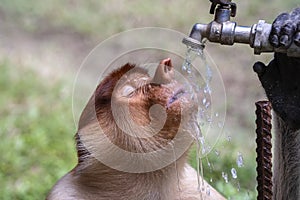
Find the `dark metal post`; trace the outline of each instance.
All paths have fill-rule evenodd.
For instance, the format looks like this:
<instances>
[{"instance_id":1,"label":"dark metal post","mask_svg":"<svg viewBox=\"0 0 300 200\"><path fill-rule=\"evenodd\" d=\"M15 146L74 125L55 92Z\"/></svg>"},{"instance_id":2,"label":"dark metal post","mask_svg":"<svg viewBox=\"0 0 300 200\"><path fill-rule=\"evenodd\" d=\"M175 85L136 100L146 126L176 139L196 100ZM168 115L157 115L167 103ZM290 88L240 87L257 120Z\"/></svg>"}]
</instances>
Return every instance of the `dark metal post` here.
<instances>
[{"instance_id":1,"label":"dark metal post","mask_svg":"<svg viewBox=\"0 0 300 200\"><path fill-rule=\"evenodd\" d=\"M257 137L256 141L257 145L257 150L256 148L257 156L256 160L257 162L257 183L258 183L257 187L258 195L257 200L271 200L273 195L272 190L272 154L271 147L272 149L271 138L272 138L271 133L272 124L271 123L272 116L271 115L271 103L268 101L260 101L255 103L256 107L256 123L257 127L256 131Z\"/></svg>"}]
</instances>

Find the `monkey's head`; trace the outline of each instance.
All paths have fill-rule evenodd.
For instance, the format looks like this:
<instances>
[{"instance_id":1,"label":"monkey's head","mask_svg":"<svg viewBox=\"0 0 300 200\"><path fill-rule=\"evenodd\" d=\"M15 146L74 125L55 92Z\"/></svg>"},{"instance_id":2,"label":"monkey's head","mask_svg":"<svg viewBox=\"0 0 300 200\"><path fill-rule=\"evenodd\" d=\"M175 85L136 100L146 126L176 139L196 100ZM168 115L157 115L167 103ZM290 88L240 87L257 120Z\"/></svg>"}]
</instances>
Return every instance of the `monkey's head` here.
<instances>
[{"instance_id":1,"label":"monkey's head","mask_svg":"<svg viewBox=\"0 0 300 200\"><path fill-rule=\"evenodd\" d=\"M81 116L79 124L79 133L86 134L82 130L87 129L84 127L99 126L105 137L113 144L126 151L138 153L145 152L150 152L162 148L172 141L180 131L185 128L191 115L198 110L190 93L184 85L175 79L175 71L172 65L170 57L161 61L157 67L153 77L150 76L146 70L131 64L127 64L114 71L101 81ZM97 117L90 116L93 109Z\"/></svg>"}]
</instances>

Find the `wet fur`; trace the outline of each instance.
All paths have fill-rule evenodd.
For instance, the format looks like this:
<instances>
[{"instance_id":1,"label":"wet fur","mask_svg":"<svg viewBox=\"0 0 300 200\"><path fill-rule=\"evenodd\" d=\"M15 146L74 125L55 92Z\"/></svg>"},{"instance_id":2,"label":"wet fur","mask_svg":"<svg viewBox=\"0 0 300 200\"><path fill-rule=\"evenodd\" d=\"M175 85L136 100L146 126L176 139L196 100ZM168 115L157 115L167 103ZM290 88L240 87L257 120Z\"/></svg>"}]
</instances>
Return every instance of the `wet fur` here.
<instances>
[{"instance_id":1,"label":"wet fur","mask_svg":"<svg viewBox=\"0 0 300 200\"><path fill-rule=\"evenodd\" d=\"M276 116L275 122L276 128L275 142L274 173L274 200L280 200L299 199L300 195L300 130L295 130L291 129L287 123L283 121L280 117Z\"/></svg>"}]
</instances>

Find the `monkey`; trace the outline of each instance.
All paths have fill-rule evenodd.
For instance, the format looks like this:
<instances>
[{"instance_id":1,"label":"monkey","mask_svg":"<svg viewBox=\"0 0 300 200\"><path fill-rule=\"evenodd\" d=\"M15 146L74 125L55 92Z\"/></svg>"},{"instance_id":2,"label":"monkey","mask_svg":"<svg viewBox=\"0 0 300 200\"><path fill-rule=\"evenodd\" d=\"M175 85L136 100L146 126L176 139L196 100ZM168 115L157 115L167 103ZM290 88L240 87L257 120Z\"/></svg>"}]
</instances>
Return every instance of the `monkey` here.
<instances>
[{"instance_id":1,"label":"monkey","mask_svg":"<svg viewBox=\"0 0 300 200\"><path fill-rule=\"evenodd\" d=\"M255 63L253 67L255 72L258 74L258 77L273 108L275 117L275 140L274 161L273 192L275 200L293 200L300 199L300 77L300 58L296 57L289 57L283 53L274 53L274 58L267 66L261 62ZM278 16L273 23L271 32L269 38L269 42L275 47L287 48L293 43L300 48L300 6L289 13L283 13Z\"/></svg>"},{"instance_id":2,"label":"monkey","mask_svg":"<svg viewBox=\"0 0 300 200\"><path fill-rule=\"evenodd\" d=\"M191 118L197 109L196 103L184 85L175 79L175 71L170 58L166 58L159 63L152 78L148 73L147 70L137 65L128 63L113 71L100 82L81 114L77 132L75 136L78 159L78 164L55 184L45 199L50 200L68 200L81 199L86 200L95 199L102 200L106 199L131 200L194 200L198 199L215 200L221 200L226 199L200 177L200 181L203 188L199 190L198 185L197 172L187 163L188 150L191 145L191 133L193 129L190 125ZM173 151L167 152L172 147L182 152L179 156L173 158ZM129 157L119 156L123 153L131 153ZM141 161L133 156L142 154ZM164 160L170 160L169 164Z\"/></svg>"}]
</instances>

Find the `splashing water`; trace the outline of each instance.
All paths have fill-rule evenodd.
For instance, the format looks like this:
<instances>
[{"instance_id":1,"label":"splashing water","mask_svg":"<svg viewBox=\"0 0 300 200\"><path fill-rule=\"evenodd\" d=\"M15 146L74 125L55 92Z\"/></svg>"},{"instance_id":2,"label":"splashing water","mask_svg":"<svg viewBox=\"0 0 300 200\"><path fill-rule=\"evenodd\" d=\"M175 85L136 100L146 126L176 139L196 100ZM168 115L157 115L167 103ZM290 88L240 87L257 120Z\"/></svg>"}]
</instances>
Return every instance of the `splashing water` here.
<instances>
[{"instance_id":1,"label":"splashing water","mask_svg":"<svg viewBox=\"0 0 300 200\"><path fill-rule=\"evenodd\" d=\"M231 138L232 139L230 135L228 135L226 139L227 139L228 142L231 142Z\"/></svg>"},{"instance_id":2,"label":"splashing water","mask_svg":"<svg viewBox=\"0 0 300 200\"><path fill-rule=\"evenodd\" d=\"M203 178L201 183L201 177L203 177L203 171L202 159L203 155L207 154L212 148L206 143L205 138L202 134L200 127L208 123L209 124L213 121L209 111L211 106L210 96L211 92L210 83L212 79L212 71L210 67L207 63L202 49L193 49L188 46L185 59L182 66L182 71L187 78L188 78L194 92L192 96L196 97L200 102L198 107L198 111L197 115L193 121L195 125L193 136L196 141L196 157L197 167L198 189L199 190L204 188L204 183ZM192 67L192 63L196 58L200 58L202 62L205 66L205 80L203 81L195 71L196 70ZM208 196L210 193L210 189L206 188L208 192ZM209 167L211 167L209 162L208 161ZM200 98L200 93L202 95Z\"/></svg>"},{"instance_id":3,"label":"splashing water","mask_svg":"<svg viewBox=\"0 0 300 200\"><path fill-rule=\"evenodd\" d=\"M232 168L231 171L232 178L237 179L237 172L235 168Z\"/></svg>"},{"instance_id":4,"label":"splashing water","mask_svg":"<svg viewBox=\"0 0 300 200\"><path fill-rule=\"evenodd\" d=\"M238 154L236 161L238 167L240 168L244 166L243 157L243 156L239 151Z\"/></svg>"},{"instance_id":5,"label":"splashing water","mask_svg":"<svg viewBox=\"0 0 300 200\"><path fill-rule=\"evenodd\" d=\"M199 177L203 177L203 168L201 156L201 146L202 148L201 141L202 135L201 130L197 121L194 121L194 122L196 126L195 133L195 137L197 142L196 159L197 167L196 169L197 173L198 187L198 191L200 191L201 186L204 187L204 181ZM200 181L201 179L202 181L202 182ZM202 195L201 198L202 200Z\"/></svg>"},{"instance_id":6,"label":"splashing water","mask_svg":"<svg viewBox=\"0 0 300 200\"><path fill-rule=\"evenodd\" d=\"M205 74L206 82L205 80L206 84L204 88L203 87L203 92L206 94L210 94L211 92L211 90L209 84L211 82L212 76L212 70L208 64L207 64L205 56L203 52L203 49L196 49L189 47L187 47L186 57L183 63L182 67L182 71L189 75L190 78L196 78L196 79L193 80L197 80L197 78L198 77L194 77L192 65L192 63L197 57L201 58L204 63L206 67L206 76ZM199 91L199 85L192 88L195 89L197 91Z\"/></svg>"},{"instance_id":7,"label":"splashing water","mask_svg":"<svg viewBox=\"0 0 300 200\"><path fill-rule=\"evenodd\" d=\"M206 189L206 193L209 197L210 195L210 187L208 185Z\"/></svg>"},{"instance_id":8,"label":"splashing water","mask_svg":"<svg viewBox=\"0 0 300 200\"><path fill-rule=\"evenodd\" d=\"M186 57L182 66L182 71L188 73L188 74L192 74L192 63L195 59L196 57L201 55L203 54L202 49L194 49L190 47L189 46L186 53Z\"/></svg>"},{"instance_id":9,"label":"splashing water","mask_svg":"<svg viewBox=\"0 0 300 200\"><path fill-rule=\"evenodd\" d=\"M224 172L222 172L222 176L226 183L228 183L228 174Z\"/></svg>"},{"instance_id":10,"label":"splashing water","mask_svg":"<svg viewBox=\"0 0 300 200\"><path fill-rule=\"evenodd\" d=\"M189 83L193 91L191 95L195 98L200 102L198 108L197 121L199 126L203 126L206 122L211 122L211 117L209 112L208 112L211 106L211 102L210 95L211 93L210 84L212 77L212 71L206 60L203 50L204 49L195 49L187 46L187 50L185 59L182 65L182 69L183 75L184 75L189 79ZM205 65L205 80L202 79L201 75L193 68L192 63L196 58L200 58L201 60L201 65ZM195 139L200 142L200 137L196 135L195 134ZM200 68L203 66L198 66L196 67Z\"/></svg>"},{"instance_id":11,"label":"splashing water","mask_svg":"<svg viewBox=\"0 0 300 200\"><path fill-rule=\"evenodd\" d=\"M213 164L215 163L209 162L207 154L211 151L219 159L223 154L221 149L214 149L208 144L209 140L205 131L214 125L217 128L224 129L223 113L218 110L218 112L213 112L213 107L216 101L212 101L213 92L217 92L218 88L212 92L211 86L215 86L215 82L211 82L213 75L217 75L214 70L214 74L207 61L204 53L202 49L195 49L188 47L187 49L186 56L181 69L186 78L189 80L189 85L192 90L191 98L197 99L198 107L197 115L193 118L194 128L193 136L196 141L196 165L198 184L198 191L204 191L206 188L206 194L210 195L210 188L205 186L204 187L203 174L203 163L207 163L210 173L215 170ZM234 167L225 170L220 173L226 184L228 183L236 185L238 191L240 191L240 186L238 173L238 169L244 166L244 161L242 153L238 152L236 159L236 166L233 162ZM232 135L225 132L225 139L228 143L232 142ZM213 182L213 178L210 178L209 182ZM197 73L200 68L201 74ZM208 160L202 160L206 158Z\"/></svg>"}]
</instances>

